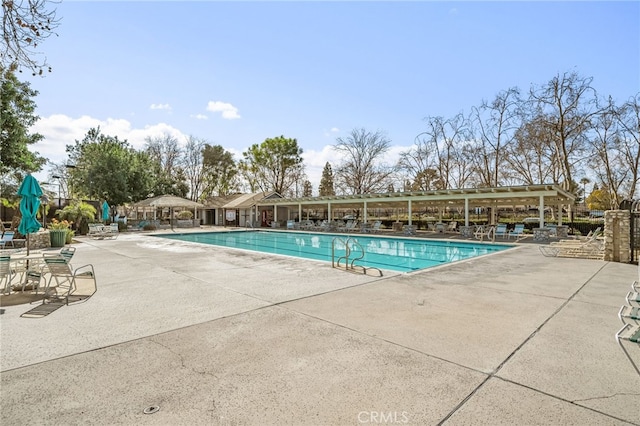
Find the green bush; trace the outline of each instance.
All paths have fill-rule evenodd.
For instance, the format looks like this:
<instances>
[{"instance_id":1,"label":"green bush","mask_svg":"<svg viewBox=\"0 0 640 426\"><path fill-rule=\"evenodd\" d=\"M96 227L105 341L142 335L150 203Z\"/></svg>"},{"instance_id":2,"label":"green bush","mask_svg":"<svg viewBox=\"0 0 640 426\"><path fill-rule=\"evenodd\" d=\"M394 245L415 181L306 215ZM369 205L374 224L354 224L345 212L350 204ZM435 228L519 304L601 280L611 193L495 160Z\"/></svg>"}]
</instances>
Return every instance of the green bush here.
<instances>
[{"instance_id":1,"label":"green bush","mask_svg":"<svg viewBox=\"0 0 640 426\"><path fill-rule=\"evenodd\" d=\"M187 210L182 210L184 211L180 211L177 215L177 218L180 220L190 220L193 218L193 214L192 212Z\"/></svg>"}]
</instances>

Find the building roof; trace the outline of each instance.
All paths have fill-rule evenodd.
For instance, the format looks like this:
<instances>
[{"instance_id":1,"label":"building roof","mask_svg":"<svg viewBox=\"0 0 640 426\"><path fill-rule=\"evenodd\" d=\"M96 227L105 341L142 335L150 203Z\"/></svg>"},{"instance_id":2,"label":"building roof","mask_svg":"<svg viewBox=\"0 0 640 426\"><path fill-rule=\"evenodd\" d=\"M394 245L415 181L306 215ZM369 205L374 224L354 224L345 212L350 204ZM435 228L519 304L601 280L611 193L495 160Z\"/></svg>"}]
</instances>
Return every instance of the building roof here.
<instances>
[{"instance_id":1,"label":"building roof","mask_svg":"<svg viewBox=\"0 0 640 426\"><path fill-rule=\"evenodd\" d=\"M238 193L224 196L217 196L206 199L203 203L205 206L205 208L221 208L240 197L242 197L247 194Z\"/></svg>"},{"instance_id":2,"label":"building roof","mask_svg":"<svg viewBox=\"0 0 640 426\"><path fill-rule=\"evenodd\" d=\"M255 193L245 194L237 198L222 206L222 208L227 209L246 209L251 208L258 204L262 201L267 200L272 200L281 199L281 196L275 192L261 192Z\"/></svg>"}]
</instances>

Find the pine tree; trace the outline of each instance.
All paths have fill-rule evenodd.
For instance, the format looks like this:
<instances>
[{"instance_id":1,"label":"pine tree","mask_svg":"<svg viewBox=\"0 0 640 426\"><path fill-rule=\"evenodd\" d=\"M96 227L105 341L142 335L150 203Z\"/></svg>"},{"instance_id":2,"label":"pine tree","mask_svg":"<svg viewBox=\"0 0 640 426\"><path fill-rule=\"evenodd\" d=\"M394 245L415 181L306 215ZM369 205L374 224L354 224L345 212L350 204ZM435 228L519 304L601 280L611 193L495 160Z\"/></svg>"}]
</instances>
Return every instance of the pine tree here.
<instances>
[{"instance_id":1,"label":"pine tree","mask_svg":"<svg viewBox=\"0 0 640 426\"><path fill-rule=\"evenodd\" d=\"M319 191L319 196L324 196L335 195L334 183L333 172L331 166L329 162L327 162L323 170L322 177L320 182Z\"/></svg>"},{"instance_id":2,"label":"pine tree","mask_svg":"<svg viewBox=\"0 0 640 426\"><path fill-rule=\"evenodd\" d=\"M310 181L309 180L305 180L303 186L303 192L302 196L305 197L311 197L312 195L312 185Z\"/></svg>"}]
</instances>

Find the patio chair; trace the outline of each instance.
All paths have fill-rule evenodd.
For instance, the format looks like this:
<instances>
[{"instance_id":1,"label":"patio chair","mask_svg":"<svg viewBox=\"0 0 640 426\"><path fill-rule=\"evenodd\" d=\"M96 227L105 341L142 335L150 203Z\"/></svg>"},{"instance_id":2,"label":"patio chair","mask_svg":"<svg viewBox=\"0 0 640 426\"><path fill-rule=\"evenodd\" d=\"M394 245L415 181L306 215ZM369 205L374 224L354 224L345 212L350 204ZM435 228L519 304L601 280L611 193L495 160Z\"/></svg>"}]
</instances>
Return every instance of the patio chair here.
<instances>
[{"instance_id":1,"label":"patio chair","mask_svg":"<svg viewBox=\"0 0 640 426\"><path fill-rule=\"evenodd\" d=\"M70 263L70 262L75 253L76 249L75 247L64 247L60 250L59 255L62 256L68 262L66 263Z\"/></svg>"},{"instance_id":2,"label":"patio chair","mask_svg":"<svg viewBox=\"0 0 640 426\"><path fill-rule=\"evenodd\" d=\"M73 270L68 262L60 255L55 257L48 257L44 258L46 270L50 275L44 290L44 301L55 298L59 300L64 299L66 304L69 305L69 298L76 290L78 286L78 280L81 278L90 278L95 281L95 272L92 264L85 265ZM55 297L50 294L55 291ZM51 285L55 279L55 286Z\"/></svg>"},{"instance_id":3,"label":"patio chair","mask_svg":"<svg viewBox=\"0 0 640 426\"><path fill-rule=\"evenodd\" d=\"M619 311L618 316L621 321L623 325L629 323L633 322L637 325L640 325L640 307L635 307L627 305L623 305Z\"/></svg>"},{"instance_id":4,"label":"patio chair","mask_svg":"<svg viewBox=\"0 0 640 426\"><path fill-rule=\"evenodd\" d=\"M639 305L640 307L640 293L638 292L632 291L627 294L626 300L628 304L633 305Z\"/></svg>"},{"instance_id":5,"label":"patio chair","mask_svg":"<svg viewBox=\"0 0 640 426\"><path fill-rule=\"evenodd\" d=\"M640 326L636 326L629 324L625 324L615 335L616 340L631 363L638 375L640 375L640 370L634 361L631 355L628 351L623 342L628 342L633 343L640 349Z\"/></svg>"},{"instance_id":6,"label":"patio chair","mask_svg":"<svg viewBox=\"0 0 640 426\"><path fill-rule=\"evenodd\" d=\"M11 244L11 247L15 247L13 240L14 240L15 232L13 231L4 231L0 240L0 248L4 249L7 245Z\"/></svg>"},{"instance_id":7,"label":"patio chair","mask_svg":"<svg viewBox=\"0 0 640 426\"><path fill-rule=\"evenodd\" d=\"M100 224L89 224L89 230L87 234L88 237L95 239L104 239L106 231L104 226Z\"/></svg>"},{"instance_id":8,"label":"patio chair","mask_svg":"<svg viewBox=\"0 0 640 426\"><path fill-rule=\"evenodd\" d=\"M116 239L118 237L119 233L119 226L117 222L115 222L110 224L108 228L105 230L107 234L110 238Z\"/></svg>"},{"instance_id":9,"label":"patio chair","mask_svg":"<svg viewBox=\"0 0 640 426\"><path fill-rule=\"evenodd\" d=\"M374 222L369 231L369 232L373 233L377 233L380 232L380 228L382 224L382 222L378 220Z\"/></svg>"},{"instance_id":10,"label":"patio chair","mask_svg":"<svg viewBox=\"0 0 640 426\"><path fill-rule=\"evenodd\" d=\"M503 223L500 223L496 225L495 230L495 237L507 238L508 234L507 225Z\"/></svg>"},{"instance_id":11,"label":"patio chair","mask_svg":"<svg viewBox=\"0 0 640 426\"><path fill-rule=\"evenodd\" d=\"M517 240L523 236L524 236L524 232L525 228L524 224L515 224L515 227L508 235L510 239L513 236Z\"/></svg>"},{"instance_id":12,"label":"patio chair","mask_svg":"<svg viewBox=\"0 0 640 426\"><path fill-rule=\"evenodd\" d=\"M450 222L449 222L446 232L453 232L453 233L457 232L457 226L458 222L456 221L452 221Z\"/></svg>"},{"instance_id":13,"label":"patio chair","mask_svg":"<svg viewBox=\"0 0 640 426\"><path fill-rule=\"evenodd\" d=\"M2 292L7 294L11 292L11 285L12 277L11 262L10 255L0 255L0 285L4 284L2 288L3 288Z\"/></svg>"}]
</instances>

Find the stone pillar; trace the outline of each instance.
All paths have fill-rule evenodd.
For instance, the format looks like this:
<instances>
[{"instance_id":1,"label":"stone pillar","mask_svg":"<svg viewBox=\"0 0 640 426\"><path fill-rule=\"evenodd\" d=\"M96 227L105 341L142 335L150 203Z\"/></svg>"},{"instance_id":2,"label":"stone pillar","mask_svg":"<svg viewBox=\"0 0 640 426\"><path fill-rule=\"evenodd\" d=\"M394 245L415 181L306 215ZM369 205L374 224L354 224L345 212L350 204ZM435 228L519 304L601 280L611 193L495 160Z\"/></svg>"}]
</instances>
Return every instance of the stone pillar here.
<instances>
[{"instance_id":1,"label":"stone pillar","mask_svg":"<svg viewBox=\"0 0 640 426\"><path fill-rule=\"evenodd\" d=\"M611 210L605 212L604 219L604 239L605 243L604 254L604 260L626 263L630 262L631 258L630 243L630 212L627 210Z\"/></svg>"}]
</instances>

